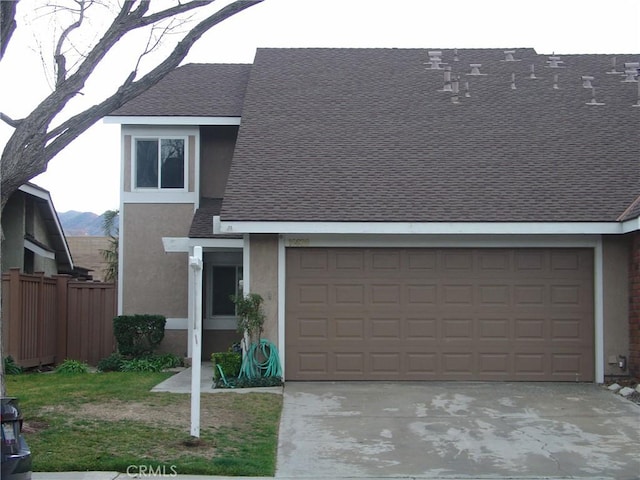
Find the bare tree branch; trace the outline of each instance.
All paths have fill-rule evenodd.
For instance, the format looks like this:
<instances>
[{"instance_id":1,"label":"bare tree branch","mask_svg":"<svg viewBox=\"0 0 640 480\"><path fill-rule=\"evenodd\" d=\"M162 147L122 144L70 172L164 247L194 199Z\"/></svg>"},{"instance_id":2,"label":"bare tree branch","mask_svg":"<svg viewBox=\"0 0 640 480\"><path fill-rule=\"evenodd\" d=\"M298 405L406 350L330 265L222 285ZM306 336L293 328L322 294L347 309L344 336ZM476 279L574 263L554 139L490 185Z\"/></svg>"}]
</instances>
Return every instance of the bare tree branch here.
<instances>
[{"instance_id":1,"label":"bare tree branch","mask_svg":"<svg viewBox=\"0 0 640 480\"><path fill-rule=\"evenodd\" d=\"M1 194L2 208L8 198L21 184L46 170L47 163L76 138L99 120L154 85L181 63L194 43L207 31L224 20L264 0L237 0L206 18L189 31L166 59L139 80L134 82L137 72L133 71L115 93L102 102L68 119L55 128L49 131L51 123L71 99L80 92L93 71L109 51L126 33L180 13L185 12L210 4L211 0L189 2L145 17L149 7L149 1L145 0L137 4L132 0L125 0L115 18L102 37L87 55L75 71L57 84L54 91L37 106L26 118L14 123L16 129L4 148L0 162Z\"/></svg>"},{"instance_id":2,"label":"bare tree branch","mask_svg":"<svg viewBox=\"0 0 640 480\"><path fill-rule=\"evenodd\" d=\"M0 119L8 125L14 128L17 128L22 120L15 120L10 117L4 113L0 112Z\"/></svg>"},{"instance_id":3,"label":"bare tree branch","mask_svg":"<svg viewBox=\"0 0 640 480\"><path fill-rule=\"evenodd\" d=\"M67 74L66 67L66 58L62 52L63 45L73 30L80 28L84 19L86 3L87 0L76 0L79 6L78 20L66 28L59 37L55 50L54 57L57 69L56 80L56 85L60 84L65 79Z\"/></svg>"},{"instance_id":4,"label":"bare tree branch","mask_svg":"<svg viewBox=\"0 0 640 480\"><path fill-rule=\"evenodd\" d=\"M100 119L157 83L168 73L177 67L188 53L192 45L206 32L212 27L233 15L263 0L240 0L222 9L201 22L188 33L167 58L153 70L137 81L123 84L116 93L101 103L69 119L56 128L51 130L47 135L47 141L52 140L45 149L45 155L51 158L64 148L78 135L85 131Z\"/></svg>"},{"instance_id":5,"label":"bare tree branch","mask_svg":"<svg viewBox=\"0 0 640 480\"><path fill-rule=\"evenodd\" d=\"M16 28L16 24L15 17L18 0L6 2L4 1L0 1L0 60L4 55L5 51Z\"/></svg>"}]
</instances>

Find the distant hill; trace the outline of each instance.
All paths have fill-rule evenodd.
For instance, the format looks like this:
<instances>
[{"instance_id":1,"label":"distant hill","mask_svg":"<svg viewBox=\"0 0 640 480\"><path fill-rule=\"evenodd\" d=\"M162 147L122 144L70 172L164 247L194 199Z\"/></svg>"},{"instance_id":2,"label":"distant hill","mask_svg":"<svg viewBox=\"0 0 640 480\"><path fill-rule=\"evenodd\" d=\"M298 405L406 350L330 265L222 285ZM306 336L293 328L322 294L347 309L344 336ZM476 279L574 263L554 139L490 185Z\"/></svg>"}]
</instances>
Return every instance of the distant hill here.
<instances>
[{"instance_id":1,"label":"distant hill","mask_svg":"<svg viewBox=\"0 0 640 480\"><path fill-rule=\"evenodd\" d=\"M104 236L103 225L103 219L104 215L100 215L90 212L67 211L69 212L57 213L66 236Z\"/></svg>"}]
</instances>

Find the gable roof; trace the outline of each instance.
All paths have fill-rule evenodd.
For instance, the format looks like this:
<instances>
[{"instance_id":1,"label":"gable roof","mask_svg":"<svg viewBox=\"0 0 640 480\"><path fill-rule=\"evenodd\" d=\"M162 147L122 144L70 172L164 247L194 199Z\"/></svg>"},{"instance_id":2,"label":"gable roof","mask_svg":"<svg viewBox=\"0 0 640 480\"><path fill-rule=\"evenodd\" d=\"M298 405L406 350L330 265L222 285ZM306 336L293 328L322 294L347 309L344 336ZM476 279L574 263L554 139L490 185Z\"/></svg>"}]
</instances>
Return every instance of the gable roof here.
<instances>
[{"instance_id":1,"label":"gable roof","mask_svg":"<svg viewBox=\"0 0 640 480\"><path fill-rule=\"evenodd\" d=\"M47 231L47 235L52 244L50 247L38 241L31 235L25 234L25 240L41 248L42 250L49 251L55 254L55 258L58 269L58 273L72 273L74 269L74 265L67 241L56 211L49 191L31 182L27 182L19 187L19 191L31 196L34 198L43 220Z\"/></svg>"},{"instance_id":2,"label":"gable roof","mask_svg":"<svg viewBox=\"0 0 640 480\"><path fill-rule=\"evenodd\" d=\"M624 76L610 74L612 55L561 55L561 68L549 68L548 55L539 55L532 49L518 49L514 55L518 61L508 62L502 49L468 49L455 51L442 49L442 59L460 79L459 104L452 103L450 93L443 92L443 70L430 70L427 49L258 49L245 96L241 126L221 213L222 221L467 222L615 222L640 194L640 108L631 107L637 102L637 83L623 82ZM592 90L583 87L582 75L594 75L597 105L591 106ZM638 61L638 55L616 55L619 72L625 62ZM467 75L473 63L482 63L480 76ZM469 82L469 97L464 97L465 82ZM536 80L529 78L534 64Z\"/></svg>"},{"instance_id":3,"label":"gable roof","mask_svg":"<svg viewBox=\"0 0 640 480\"><path fill-rule=\"evenodd\" d=\"M110 114L111 116L240 116L242 112L243 100L251 66L246 64L189 64L178 68L171 72L160 82Z\"/></svg>"}]
</instances>

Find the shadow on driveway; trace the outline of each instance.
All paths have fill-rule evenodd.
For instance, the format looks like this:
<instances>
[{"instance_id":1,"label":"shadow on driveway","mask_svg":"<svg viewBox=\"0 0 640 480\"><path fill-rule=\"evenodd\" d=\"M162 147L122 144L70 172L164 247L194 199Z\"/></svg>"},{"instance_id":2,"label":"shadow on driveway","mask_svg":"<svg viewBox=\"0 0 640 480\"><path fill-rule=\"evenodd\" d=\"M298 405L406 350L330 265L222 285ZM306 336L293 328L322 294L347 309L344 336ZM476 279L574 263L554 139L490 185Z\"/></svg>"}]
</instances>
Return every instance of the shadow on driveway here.
<instances>
[{"instance_id":1,"label":"shadow on driveway","mask_svg":"<svg viewBox=\"0 0 640 480\"><path fill-rule=\"evenodd\" d=\"M599 478L640 479L640 406L618 396L595 384L507 383L371 383L367 382L311 383L288 382L285 388L276 477L285 478L319 477L379 477L398 476L430 478Z\"/></svg>"}]
</instances>

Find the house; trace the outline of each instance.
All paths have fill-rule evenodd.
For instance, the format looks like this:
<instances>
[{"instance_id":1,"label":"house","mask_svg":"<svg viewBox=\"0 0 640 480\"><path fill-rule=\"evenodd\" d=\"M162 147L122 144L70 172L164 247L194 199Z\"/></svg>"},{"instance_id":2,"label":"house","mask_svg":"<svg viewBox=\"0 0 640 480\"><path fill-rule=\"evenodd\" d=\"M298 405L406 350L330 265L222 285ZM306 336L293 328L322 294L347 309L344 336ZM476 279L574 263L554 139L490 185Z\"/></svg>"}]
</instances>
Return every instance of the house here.
<instances>
[{"instance_id":1,"label":"house","mask_svg":"<svg viewBox=\"0 0 640 480\"><path fill-rule=\"evenodd\" d=\"M188 354L187 327L195 309L196 292L203 288L204 354L225 349L238 338L231 295L240 289L263 295L267 317L264 335L277 345L286 380L383 380L604 381L604 377L640 373L640 105L637 55L545 55L526 49L258 49L252 65L191 64L180 67L153 88L111 114L105 121L121 124L122 168L119 307L121 313L160 313L168 317L164 348ZM196 285L188 259L198 245L204 252L203 286Z\"/></svg>"},{"instance_id":2,"label":"house","mask_svg":"<svg viewBox=\"0 0 640 480\"><path fill-rule=\"evenodd\" d=\"M9 199L2 213L2 272L6 272L12 268L18 268L24 273L42 272L47 276L58 274L71 274L78 275L78 269L74 266L71 254L61 225L50 195L48 191L32 183L26 183L20 187Z\"/></svg>"}]
</instances>

